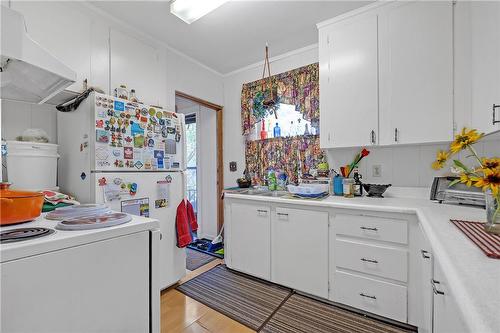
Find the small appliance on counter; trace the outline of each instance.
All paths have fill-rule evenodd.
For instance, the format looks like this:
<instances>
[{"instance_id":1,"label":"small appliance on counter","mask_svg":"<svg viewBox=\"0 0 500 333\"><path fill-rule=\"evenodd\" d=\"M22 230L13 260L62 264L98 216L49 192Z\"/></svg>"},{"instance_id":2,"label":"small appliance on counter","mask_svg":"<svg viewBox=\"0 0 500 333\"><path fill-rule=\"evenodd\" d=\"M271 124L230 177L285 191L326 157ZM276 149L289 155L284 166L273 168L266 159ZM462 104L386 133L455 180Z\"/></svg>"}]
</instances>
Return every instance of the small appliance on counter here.
<instances>
[{"instance_id":1,"label":"small appliance on counter","mask_svg":"<svg viewBox=\"0 0 500 333\"><path fill-rule=\"evenodd\" d=\"M436 201L440 203L453 204L462 204L485 207L485 198L484 194L480 188L472 187L467 187L465 184L459 183L450 186L450 183L459 178L458 177L448 176L443 177L435 177L431 189L430 200Z\"/></svg>"}]
</instances>

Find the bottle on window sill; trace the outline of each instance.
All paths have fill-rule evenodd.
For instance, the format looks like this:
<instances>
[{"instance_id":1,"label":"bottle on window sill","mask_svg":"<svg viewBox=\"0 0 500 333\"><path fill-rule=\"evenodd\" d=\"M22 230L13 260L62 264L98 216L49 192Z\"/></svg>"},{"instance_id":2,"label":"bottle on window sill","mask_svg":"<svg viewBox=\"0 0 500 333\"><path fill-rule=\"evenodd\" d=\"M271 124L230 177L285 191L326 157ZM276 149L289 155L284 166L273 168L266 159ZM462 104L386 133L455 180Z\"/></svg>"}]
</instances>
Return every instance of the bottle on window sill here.
<instances>
[{"instance_id":1,"label":"bottle on window sill","mask_svg":"<svg viewBox=\"0 0 500 333\"><path fill-rule=\"evenodd\" d=\"M276 124L273 131L274 132L274 136L275 138L277 137L281 137L281 128L280 128L278 123L276 123Z\"/></svg>"},{"instance_id":2,"label":"bottle on window sill","mask_svg":"<svg viewBox=\"0 0 500 333\"><path fill-rule=\"evenodd\" d=\"M267 131L265 129L265 122L263 119L262 124L260 135L261 140L263 140L267 139Z\"/></svg>"}]
</instances>

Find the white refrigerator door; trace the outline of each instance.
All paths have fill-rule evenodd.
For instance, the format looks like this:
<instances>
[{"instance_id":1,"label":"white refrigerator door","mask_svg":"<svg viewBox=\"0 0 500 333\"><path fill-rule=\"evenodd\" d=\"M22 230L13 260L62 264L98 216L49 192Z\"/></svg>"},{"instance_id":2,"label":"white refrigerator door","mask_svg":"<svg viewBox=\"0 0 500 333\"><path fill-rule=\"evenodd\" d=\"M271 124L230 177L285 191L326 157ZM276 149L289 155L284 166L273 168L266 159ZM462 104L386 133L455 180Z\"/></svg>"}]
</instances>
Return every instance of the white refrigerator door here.
<instances>
[{"instance_id":1,"label":"white refrigerator door","mask_svg":"<svg viewBox=\"0 0 500 333\"><path fill-rule=\"evenodd\" d=\"M164 110L151 106L96 93L95 93L93 117L93 133L90 134L93 144L94 171L176 171L185 169L185 124L184 115Z\"/></svg>"},{"instance_id":2,"label":"white refrigerator door","mask_svg":"<svg viewBox=\"0 0 500 333\"><path fill-rule=\"evenodd\" d=\"M93 173L93 179L95 186L95 203L105 203L113 210L126 212L131 214L147 216L159 220L161 236L159 247L159 287L163 289L175 283L186 274L186 250L178 248L177 244L175 224L177 207L184 197L185 189L184 172L164 172L130 173L106 172L106 173Z\"/></svg>"}]
</instances>

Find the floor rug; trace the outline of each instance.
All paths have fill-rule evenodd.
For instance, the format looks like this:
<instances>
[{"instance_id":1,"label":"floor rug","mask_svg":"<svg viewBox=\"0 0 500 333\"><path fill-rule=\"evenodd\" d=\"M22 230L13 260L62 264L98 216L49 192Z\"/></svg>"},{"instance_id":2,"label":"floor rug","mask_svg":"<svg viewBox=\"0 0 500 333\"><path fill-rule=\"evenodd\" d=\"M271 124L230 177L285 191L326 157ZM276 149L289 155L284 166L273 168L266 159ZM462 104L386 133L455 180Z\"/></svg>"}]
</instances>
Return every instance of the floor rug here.
<instances>
[{"instance_id":1,"label":"floor rug","mask_svg":"<svg viewBox=\"0 0 500 333\"><path fill-rule=\"evenodd\" d=\"M252 329L257 331L264 325L266 321L291 293L291 290L263 281L249 277L230 271L223 265L218 265L210 270L180 285L176 289L188 296L231 318Z\"/></svg>"},{"instance_id":2,"label":"floor rug","mask_svg":"<svg viewBox=\"0 0 500 333\"><path fill-rule=\"evenodd\" d=\"M392 333L415 332L414 330L406 329L391 325L381 321L374 319L325 303L298 294L294 294L286 300L286 301L265 325L260 332L269 333L306 333L310 332L319 333Z\"/></svg>"},{"instance_id":3,"label":"floor rug","mask_svg":"<svg viewBox=\"0 0 500 333\"><path fill-rule=\"evenodd\" d=\"M192 271L216 259L216 257L207 254L188 248L186 248L186 268L191 271Z\"/></svg>"}]
</instances>

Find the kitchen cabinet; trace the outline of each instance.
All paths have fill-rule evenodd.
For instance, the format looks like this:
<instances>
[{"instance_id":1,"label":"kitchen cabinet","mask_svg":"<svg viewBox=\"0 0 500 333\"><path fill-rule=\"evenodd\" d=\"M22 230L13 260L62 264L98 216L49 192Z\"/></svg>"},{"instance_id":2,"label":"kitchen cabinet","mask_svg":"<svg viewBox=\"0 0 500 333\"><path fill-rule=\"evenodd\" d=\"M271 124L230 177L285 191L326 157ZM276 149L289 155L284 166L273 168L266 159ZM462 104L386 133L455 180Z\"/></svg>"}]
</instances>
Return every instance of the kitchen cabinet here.
<instances>
[{"instance_id":1,"label":"kitchen cabinet","mask_svg":"<svg viewBox=\"0 0 500 333\"><path fill-rule=\"evenodd\" d=\"M378 129L378 76L377 49L377 18L375 14L370 13L320 28L319 44L320 82L321 92L320 96L321 112L320 122L321 148L346 147L368 145L377 143Z\"/></svg>"},{"instance_id":2,"label":"kitchen cabinet","mask_svg":"<svg viewBox=\"0 0 500 333\"><path fill-rule=\"evenodd\" d=\"M434 259L433 270L433 275L434 277L431 282L431 286L433 293L433 332L438 333L453 333L468 332L468 330L463 322L461 318L460 311L453 295L455 291L451 289L445 277L444 272L438 260Z\"/></svg>"},{"instance_id":3,"label":"kitchen cabinet","mask_svg":"<svg viewBox=\"0 0 500 333\"><path fill-rule=\"evenodd\" d=\"M29 36L52 54L62 62L76 72L77 76L76 82L67 88L67 90L78 92L82 91L83 87L83 81L90 78L91 56L91 20L84 14L71 4L66 2L24 1L13 1L11 4L13 9L24 15L26 25Z\"/></svg>"},{"instance_id":4,"label":"kitchen cabinet","mask_svg":"<svg viewBox=\"0 0 500 333\"><path fill-rule=\"evenodd\" d=\"M500 130L500 107L493 107L500 104L500 3L496 1L480 1L464 2L460 1L456 3L455 14L455 47L456 51L455 58L456 112L457 132L464 127L477 128L480 132L489 133Z\"/></svg>"},{"instance_id":5,"label":"kitchen cabinet","mask_svg":"<svg viewBox=\"0 0 500 333\"><path fill-rule=\"evenodd\" d=\"M329 225L327 212L292 208L277 207L272 215L271 232L271 280L276 283L290 287L319 297L328 298L328 231Z\"/></svg>"},{"instance_id":6,"label":"kitchen cabinet","mask_svg":"<svg viewBox=\"0 0 500 333\"><path fill-rule=\"evenodd\" d=\"M448 141L453 137L453 3L441 1L435 2L417 1L415 2L398 2L384 7L379 14L378 44L379 48L379 105L380 145L396 144L405 144Z\"/></svg>"},{"instance_id":7,"label":"kitchen cabinet","mask_svg":"<svg viewBox=\"0 0 500 333\"><path fill-rule=\"evenodd\" d=\"M413 325L419 327L419 332L428 333L432 333L432 311L433 293L431 287L431 281L433 277L433 256L430 244L425 234L420 225L411 225L410 236L410 252L408 301L408 322Z\"/></svg>"},{"instance_id":8,"label":"kitchen cabinet","mask_svg":"<svg viewBox=\"0 0 500 333\"><path fill-rule=\"evenodd\" d=\"M246 203L232 202L229 207L230 213L230 250L231 264L230 268L264 279L271 280L271 274L270 270L271 262L271 251L270 247L271 229L270 225L271 219L270 205L255 203Z\"/></svg>"},{"instance_id":9,"label":"kitchen cabinet","mask_svg":"<svg viewBox=\"0 0 500 333\"><path fill-rule=\"evenodd\" d=\"M123 84L126 85L128 90L135 89L139 100L147 104L159 105L159 97L163 92L161 86L161 77L164 73L162 72L159 59L159 51L155 48L135 38L115 29L111 28L110 33L110 56L111 62L110 73L111 91Z\"/></svg>"}]
</instances>

